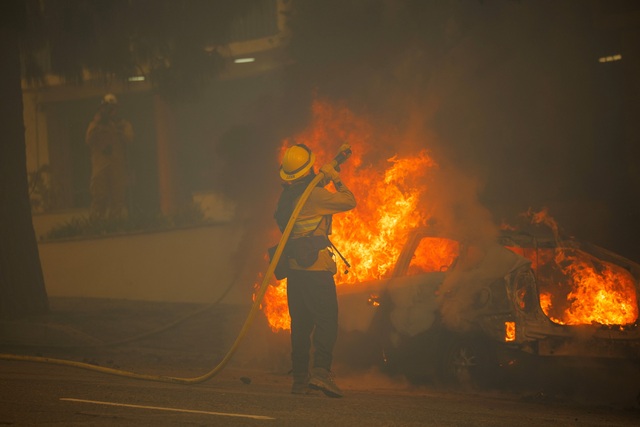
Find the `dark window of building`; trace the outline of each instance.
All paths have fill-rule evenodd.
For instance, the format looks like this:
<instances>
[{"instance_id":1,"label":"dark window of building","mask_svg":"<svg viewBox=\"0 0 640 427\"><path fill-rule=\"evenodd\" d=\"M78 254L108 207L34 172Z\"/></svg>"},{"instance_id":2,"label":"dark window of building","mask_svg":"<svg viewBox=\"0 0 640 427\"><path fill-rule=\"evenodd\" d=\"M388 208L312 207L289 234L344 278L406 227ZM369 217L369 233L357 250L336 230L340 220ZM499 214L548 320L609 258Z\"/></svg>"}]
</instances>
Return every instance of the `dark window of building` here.
<instances>
[{"instance_id":1,"label":"dark window of building","mask_svg":"<svg viewBox=\"0 0 640 427\"><path fill-rule=\"evenodd\" d=\"M260 0L253 6L245 16L236 20L231 27L230 36L230 40L235 42L261 38L276 35L278 32L277 0Z\"/></svg>"}]
</instances>

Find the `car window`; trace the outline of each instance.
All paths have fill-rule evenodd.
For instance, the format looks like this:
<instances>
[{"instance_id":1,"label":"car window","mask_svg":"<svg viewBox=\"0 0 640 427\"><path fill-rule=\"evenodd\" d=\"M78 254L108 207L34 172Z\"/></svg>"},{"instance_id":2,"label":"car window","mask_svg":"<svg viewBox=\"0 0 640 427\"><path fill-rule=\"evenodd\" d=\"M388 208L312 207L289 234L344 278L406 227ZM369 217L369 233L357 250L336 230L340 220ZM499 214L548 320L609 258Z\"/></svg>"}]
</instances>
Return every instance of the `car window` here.
<instances>
[{"instance_id":1,"label":"car window","mask_svg":"<svg viewBox=\"0 0 640 427\"><path fill-rule=\"evenodd\" d=\"M636 289L636 281L629 271L619 266L599 259L583 251L571 248L535 248L507 247L512 251L528 258L532 263L532 267L535 272L540 307L548 318L557 324L574 325L586 324L623 325L636 323L638 316L638 299ZM516 288L516 299L523 309L528 305L518 292L525 294L526 288Z\"/></svg>"},{"instance_id":2,"label":"car window","mask_svg":"<svg viewBox=\"0 0 640 427\"><path fill-rule=\"evenodd\" d=\"M450 239L433 237L423 237L418 244L409 265L407 272L407 276L436 272L440 272L447 271L453 265L459 254L460 246L458 242Z\"/></svg>"},{"instance_id":3,"label":"car window","mask_svg":"<svg viewBox=\"0 0 640 427\"><path fill-rule=\"evenodd\" d=\"M571 325L588 324L619 325L634 324L638 318L638 304L635 280L629 271L617 265L599 259L580 250L562 248L557 250L554 261L540 266L537 273L539 294L541 306L546 315L555 323Z\"/></svg>"}]
</instances>

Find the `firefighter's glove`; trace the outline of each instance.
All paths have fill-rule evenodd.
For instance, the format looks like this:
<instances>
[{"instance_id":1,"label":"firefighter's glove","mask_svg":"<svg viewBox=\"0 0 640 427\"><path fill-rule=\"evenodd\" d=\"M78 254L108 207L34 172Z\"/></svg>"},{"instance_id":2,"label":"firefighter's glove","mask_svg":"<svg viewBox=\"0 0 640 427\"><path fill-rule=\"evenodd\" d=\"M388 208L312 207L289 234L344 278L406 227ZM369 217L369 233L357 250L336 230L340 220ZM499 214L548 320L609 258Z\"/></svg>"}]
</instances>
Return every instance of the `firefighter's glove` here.
<instances>
[{"instance_id":1,"label":"firefighter's glove","mask_svg":"<svg viewBox=\"0 0 640 427\"><path fill-rule=\"evenodd\" d=\"M334 182L340 182L340 178L339 174L331 164L325 164L325 165L321 167L320 172L322 172L325 176L327 178Z\"/></svg>"}]
</instances>

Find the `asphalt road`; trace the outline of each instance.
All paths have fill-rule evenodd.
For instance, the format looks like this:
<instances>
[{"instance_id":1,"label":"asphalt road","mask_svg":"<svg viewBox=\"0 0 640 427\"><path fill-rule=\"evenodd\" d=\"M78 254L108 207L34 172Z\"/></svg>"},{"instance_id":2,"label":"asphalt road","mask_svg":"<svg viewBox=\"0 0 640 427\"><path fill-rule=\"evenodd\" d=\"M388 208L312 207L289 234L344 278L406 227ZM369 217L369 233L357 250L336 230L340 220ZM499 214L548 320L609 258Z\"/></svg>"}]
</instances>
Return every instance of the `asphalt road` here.
<instances>
[{"instance_id":1,"label":"asphalt road","mask_svg":"<svg viewBox=\"0 0 640 427\"><path fill-rule=\"evenodd\" d=\"M434 385L412 385L402 378L394 378L368 369L357 373L336 363L337 381L347 395L341 399L329 398L320 393L304 396L290 395L288 335L273 333L258 320L229 366L207 382L189 386L132 379L58 365L0 360L0 425L127 426L200 425L341 426L640 426L640 409L633 395L626 393L622 400L607 399L611 394L606 388L593 399L585 399L572 393L553 395L537 390L464 391L438 388ZM221 306L194 316L175 327L148 335L143 333L197 311L200 307L160 303L139 303L124 301L52 300L52 313L44 318L16 322L0 321L0 352L62 358L147 374L188 378L200 376L215 366L233 341L246 314L246 307ZM103 345L141 334L141 338L119 345ZM625 382L634 390L635 379L629 378Z\"/></svg>"},{"instance_id":2,"label":"asphalt road","mask_svg":"<svg viewBox=\"0 0 640 427\"><path fill-rule=\"evenodd\" d=\"M298 396L289 394L289 377L256 371L230 369L204 384L188 386L133 380L71 368L30 363L2 361L0 367L0 425L62 425L103 426L120 425L155 426L164 425L289 426L570 426L638 426L640 413L634 410L540 401L501 394L434 391L426 388L377 386L360 388L355 384L346 384L346 398L332 399L320 394Z\"/></svg>"}]
</instances>

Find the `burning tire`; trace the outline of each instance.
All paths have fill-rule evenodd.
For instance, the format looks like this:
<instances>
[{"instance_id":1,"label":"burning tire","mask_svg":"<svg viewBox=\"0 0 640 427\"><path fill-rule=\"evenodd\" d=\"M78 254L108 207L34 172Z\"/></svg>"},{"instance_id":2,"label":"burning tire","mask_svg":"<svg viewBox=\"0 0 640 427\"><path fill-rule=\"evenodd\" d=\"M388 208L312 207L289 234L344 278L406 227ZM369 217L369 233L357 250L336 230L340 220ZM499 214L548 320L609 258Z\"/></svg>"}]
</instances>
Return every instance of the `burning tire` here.
<instances>
[{"instance_id":1,"label":"burning tire","mask_svg":"<svg viewBox=\"0 0 640 427\"><path fill-rule=\"evenodd\" d=\"M496 371L496 365L494 353L488 343L474 336L465 335L463 336L454 336L444 340L441 345L442 351L439 362L439 378L443 383L468 388L486 388L492 385L494 382Z\"/></svg>"}]
</instances>

